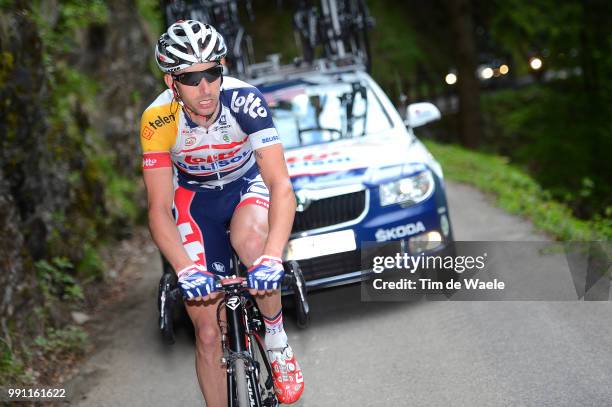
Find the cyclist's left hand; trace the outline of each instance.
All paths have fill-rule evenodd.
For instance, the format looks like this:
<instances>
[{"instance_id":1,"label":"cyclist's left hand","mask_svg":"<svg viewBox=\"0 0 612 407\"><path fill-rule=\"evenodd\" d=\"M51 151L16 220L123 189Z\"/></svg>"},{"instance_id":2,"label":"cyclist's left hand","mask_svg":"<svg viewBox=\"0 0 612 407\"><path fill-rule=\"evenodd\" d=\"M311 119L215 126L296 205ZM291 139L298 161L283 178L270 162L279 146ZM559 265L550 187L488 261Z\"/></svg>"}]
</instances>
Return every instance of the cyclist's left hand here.
<instances>
[{"instance_id":1,"label":"cyclist's left hand","mask_svg":"<svg viewBox=\"0 0 612 407\"><path fill-rule=\"evenodd\" d=\"M264 256L259 257L247 271L247 277L248 285L252 294L258 293L262 295L264 290L279 290L284 273L282 259L275 257L263 255Z\"/></svg>"}]
</instances>

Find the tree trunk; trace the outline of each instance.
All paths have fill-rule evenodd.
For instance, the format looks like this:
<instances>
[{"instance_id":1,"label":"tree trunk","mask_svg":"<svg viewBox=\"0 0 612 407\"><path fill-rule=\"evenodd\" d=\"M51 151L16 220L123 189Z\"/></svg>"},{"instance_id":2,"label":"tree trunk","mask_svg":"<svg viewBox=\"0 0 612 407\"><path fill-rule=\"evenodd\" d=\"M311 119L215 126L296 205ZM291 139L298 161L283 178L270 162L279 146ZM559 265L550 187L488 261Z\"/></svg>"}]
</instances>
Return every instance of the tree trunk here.
<instances>
[{"instance_id":1,"label":"tree trunk","mask_svg":"<svg viewBox=\"0 0 612 407\"><path fill-rule=\"evenodd\" d=\"M450 0L449 7L458 73L457 85L459 101L459 133L462 144L471 148L477 147L482 139L482 128L480 107L479 103L480 99L479 82L476 76L477 62L476 48L473 33L473 27L471 11L471 0Z\"/></svg>"}]
</instances>

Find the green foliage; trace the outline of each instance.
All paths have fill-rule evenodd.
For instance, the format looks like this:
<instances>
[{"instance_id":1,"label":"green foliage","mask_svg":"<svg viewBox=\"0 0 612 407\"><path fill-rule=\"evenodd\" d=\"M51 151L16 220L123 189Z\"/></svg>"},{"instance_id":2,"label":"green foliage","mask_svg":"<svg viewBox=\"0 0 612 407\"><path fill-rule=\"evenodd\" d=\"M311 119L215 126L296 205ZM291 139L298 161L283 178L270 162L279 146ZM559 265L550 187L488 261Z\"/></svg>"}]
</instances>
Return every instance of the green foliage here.
<instances>
[{"instance_id":1,"label":"green foliage","mask_svg":"<svg viewBox=\"0 0 612 407\"><path fill-rule=\"evenodd\" d=\"M576 1L567 1L561 2L550 0L542 0L535 2L531 2L523 0L496 0L488 5L494 10L491 15L490 30L497 43L501 45L512 53L515 61L522 61L516 67L519 73L527 72L527 57L534 51L542 53L545 49L547 58L546 63L558 68L578 65L577 54L571 54L569 50L578 48L583 27L583 12L581 4Z\"/></svg>"},{"instance_id":2,"label":"green foliage","mask_svg":"<svg viewBox=\"0 0 612 407\"><path fill-rule=\"evenodd\" d=\"M110 242L130 227L139 214L136 206L139 183L133 181L134 171L119 168L116 149L96 131L92 124L105 109L99 93L110 88L99 80L108 72L93 65L89 40L92 33L107 32L113 27L107 2L102 0L66 0L57 5L53 2L37 0L30 2L2 1L1 5L11 9L1 18L0 83L6 133L3 144L2 166L18 206L24 211L21 217L24 225L42 219L44 232L24 230L24 240L37 242L36 263L24 252L24 276L32 278L22 282L26 300L14 303L22 307L18 318L9 319L7 327L1 327L3 337L11 338L14 343L0 343L0 378L11 383L34 382L31 375L44 371L44 365L49 362L57 363L80 350L86 339L81 330L73 327L60 328L69 318L68 311L83 304L85 284L103 280L104 265L99 253L100 247ZM147 25L155 25L159 3L153 0L137 0ZM136 105L141 97L138 87L129 99ZM15 44L23 44L17 51L11 48ZM29 75L32 80L23 82L24 75ZM118 12L130 11L130 5ZM21 75L19 80L12 80L16 74ZM11 40L4 41L5 32ZM28 233L36 234L34 241Z\"/></svg>"},{"instance_id":3,"label":"green foliage","mask_svg":"<svg viewBox=\"0 0 612 407\"><path fill-rule=\"evenodd\" d=\"M89 341L88 334L81 328L73 325L69 325L59 329L50 327L44 330L44 334L36 336L32 341L16 341L10 344L0 338L0 386L13 385L28 385L41 384L33 368L27 366L35 365L36 370L40 371L42 364L49 365L51 369L56 369L66 358L83 355Z\"/></svg>"},{"instance_id":4,"label":"green foliage","mask_svg":"<svg viewBox=\"0 0 612 407\"><path fill-rule=\"evenodd\" d=\"M139 215L140 208L137 204L138 184L134 178L130 178L123 176L114 166L114 156L112 153L112 148L103 140L98 140L96 150L90 149L86 154L92 164L91 170L96 172L94 177L101 179L105 186L104 193L106 208L111 219L115 218L119 219L128 224Z\"/></svg>"},{"instance_id":5,"label":"green foliage","mask_svg":"<svg viewBox=\"0 0 612 407\"><path fill-rule=\"evenodd\" d=\"M85 2L72 0L63 3L57 10L49 10L46 2L38 2L33 8L33 15L38 26L43 46L43 58L49 93L49 97L45 104L49 129L45 136L48 150L52 155L53 165L58 167L54 173L69 185L70 205L65 214L53 217L55 221L51 228L49 243L52 255L67 255L78 264L77 270L87 276L99 276L101 272L101 260L92 254L94 250L114 236L114 223L129 227L138 216L136 183L132 186L121 170L116 167L114 149L90 127L90 119L98 111L100 84L74 64L76 54L84 50L83 37L78 33L92 26L108 23L109 11L106 2L99 0ZM155 24L156 19L152 18L157 9L152 0L142 0L138 4L148 23Z\"/></svg>"},{"instance_id":6,"label":"green foliage","mask_svg":"<svg viewBox=\"0 0 612 407\"><path fill-rule=\"evenodd\" d=\"M27 381L24 375L24 363L13 351L7 342L1 339L0 338L0 385L15 384L20 384Z\"/></svg>"},{"instance_id":7,"label":"green foliage","mask_svg":"<svg viewBox=\"0 0 612 407\"><path fill-rule=\"evenodd\" d=\"M157 0L136 0L136 3L139 14L142 16L146 23L151 29L156 37L159 37L165 29L165 27L163 27L164 23L163 13L160 7L161 2Z\"/></svg>"},{"instance_id":8,"label":"green foliage","mask_svg":"<svg viewBox=\"0 0 612 407\"><path fill-rule=\"evenodd\" d=\"M70 129L68 136L75 142L84 141L86 137L79 133L75 113L79 112L87 112L95 110L96 97L99 90L99 86L97 82L83 73L70 66L66 60L53 61L53 67L50 86L52 86L52 98L50 101L51 114L49 117L51 124L58 128L67 123L76 127Z\"/></svg>"},{"instance_id":9,"label":"green foliage","mask_svg":"<svg viewBox=\"0 0 612 407\"><path fill-rule=\"evenodd\" d=\"M487 126L486 149L509 156L512 161L527 168L540 185L548 191L552 197L570 207L574 215L600 223L610 216L612 205L612 187L609 176L612 172L612 166L607 156L612 149L612 123L609 119L612 102L612 81L608 73L612 67L612 44L607 28L608 2L595 0L586 2L574 0L562 2L547 0L532 2L524 0L496 0L492 2L479 2L481 12L496 43L512 54L515 62L512 68L515 75L528 74L527 57L536 54L544 59L543 74L558 78L541 81L529 87L492 93L482 97L482 108Z\"/></svg>"},{"instance_id":10,"label":"green foliage","mask_svg":"<svg viewBox=\"0 0 612 407\"><path fill-rule=\"evenodd\" d=\"M507 158L484 153L471 151L456 145L441 144L431 141L425 141L426 146L440 162L445 171L445 175L452 180L471 184L483 191L495 194L497 204L508 212L525 216L531 220L535 226L562 241L577 240L585 241L594 240L603 240L612 238L612 220L600 218L589 221L580 220L574 217L570 208L563 204L551 199L551 194L545 190L526 172L515 165L510 164Z\"/></svg>"},{"instance_id":11,"label":"green foliage","mask_svg":"<svg viewBox=\"0 0 612 407\"><path fill-rule=\"evenodd\" d=\"M612 124L600 106L586 94L577 92L572 87L581 86L572 80L543 86L536 85L518 90L500 92L484 96L482 106L488 125L488 147L494 151L500 151L509 156L513 161L527 168L540 185L550 192L553 198L567 204L577 216L585 218L604 215L612 203L612 186L609 182L609 175L612 171L612 167L607 156L612 149Z\"/></svg>"},{"instance_id":12,"label":"green foliage","mask_svg":"<svg viewBox=\"0 0 612 407\"><path fill-rule=\"evenodd\" d=\"M14 66L14 56L10 52L4 51L0 55L0 84L3 84L6 80L8 76L12 71Z\"/></svg>"},{"instance_id":13,"label":"green foliage","mask_svg":"<svg viewBox=\"0 0 612 407\"><path fill-rule=\"evenodd\" d=\"M256 62L260 62L265 61L266 56L273 54L282 53L283 62L287 63L293 60L296 56L301 55L297 48L293 34L292 22L293 10L289 7L275 7L268 1L263 2L254 2L254 7L255 21L251 22L246 18L246 14L242 9L241 18L247 32L254 37L254 49Z\"/></svg>"},{"instance_id":14,"label":"green foliage","mask_svg":"<svg viewBox=\"0 0 612 407\"><path fill-rule=\"evenodd\" d=\"M51 261L41 260L35 263L37 287L42 294L43 300L40 306L35 307L26 317L26 323L29 332L44 332L33 339L25 338L20 338L12 333L13 327L9 326L8 337L14 341L10 344L0 339L0 384L33 384L37 383L35 371L44 372L43 364L53 370L68 357L73 357L82 354L88 342L88 336L81 328L70 325L59 328L53 327L53 321L50 315L52 308L56 313L60 304L71 304L84 301L84 294L81 286L73 275L74 266L67 258L55 257Z\"/></svg>"},{"instance_id":15,"label":"green foliage","mask_svg":"<svg viewBox=\"0 0 612 407\"><path fill-rule=\"evenodd\" d=\"M89 118L97 109L99 84L75 65L75 54L84 49L79 40L85 36L77 34L89 26L107 22L109 15L105 2L95 0L86 2L76 1L65 2L56 10L47 10L48 4L44 2L35 3L32 10L42 42L43 61L49 97L44 101L48 126L44 141L58 182L67 184L70 200L66 213L56 211L52 219L56 222L51 225L48 244L51 256L68 256L78 262L84 251L84 246L103 243L108 219L105 213L105 203L99 193L102 189L108 172L97 167L93 152L105 149L90 127ZM68 291L77 289L67 286ZM78 290L72 293L78 297Z\"/></svg>"},{"instance_id":16,"label":"green foliage","mask_svg":"<svg viewBox=\"0 0 612 407\"><path fill-rule=\"evenodd\" d=\"M106 190L106 199L108 206L109 212L117 217L126 217L129 219L135 219L141 209L136 204L135 199L137 188L137 186L133 179L116 176L109 180Z\"/></svg>"},{"instance_id":17,"label":"green foliage","mask_svg":"<svg viewBox=\"0 0 612 407\"><path fill-rule=\"evenodd\" d=\"M0 9L3 10L9 10L13 7L14 3L14 0L0 0Z\"/></svg>"},{"instance_id":18,"label":"green foliage","mask_svg":"<svg viewBox=\"0 0 612 407\"><path fill-rule=\"evenodd\" d=\"M528 71L527 58L535 53L544 58L544 69L556 71L580 67L584 82L592 82L591 90L603 86L609 89L611 82L607 74L612 66L612 56L609 51L612 45L608 31L609 3L603 0L585 1L572 0L561 2L550 0L543 0L535 2L523 0L495 0L479 3L479 11L488 16L487 24L493 38L498 45L512 54L516 63L514 67L517 73L523 74Z\"/></svg>"},{"instance_id":19,"label":"green foliage","mask_svg":"<svg viewBox=\"0 0 612 407\"><path fill-rule=\"evenodd\" d=\"M83 352L87 344L88 339L88 335L82 328L72 325L59 329L49 328L46 332L44 336L39 336L35 338L34 345L40 350L44 352L48 355L59 355L65 352L69 352L72 354Z\"/></svg>"},{"instance_id":20,"label":"green foliage","mask_svg":"<svg viewBox=\"0 0 612 407\"><path fill-rule=\"evenodd\" d=\"M102 24L108 21L109 14L106 2L102 0L63 0L60 7L54 8L47 2L38 0L32 8L33 14L37 24L41 38L45 47L45 52L47 56L53 56L53 58L46 59L48 69L53 69L52 65L56 56L65 56L69 54L79 47L75 33L79 30L87 27L92 24Z\"/></svg>"},{"instance_id":21,"label":"green foliage","mask_svg":"<svg viewBox=\"0 0 612 407\"><path fill-rule=\"evenodd\" d=\"M412 26L405 21L409 18L409 10L405 8L398 8L387 2L378 2L370 3L370 11L376 20L375 29L370 33L371 49L373 57L373 76L381 85L389 90L393 90L396 84L395 80L402 78L408 79L415 71L418 64L423 62L426 58L419 45L416 34Z\"/></svg>"},{"instance_id":22,"label":"green foliage","mask_svg":"<svg viewBox=\"0 0 612 407\"><path fill-rule=\"evenodd\" d=\"M85 282L98 279L102 276L103 272L103 263L98 252L90 243L85 244L83 249L83 253L77 266L78 274L84 278Z\"/></svg>"},{"instance_id":23,"label":"green foliage","mask_svg":"<svg viewBox=\"0 0 612 407\"><path fill-rule=\"evenodd\" d=\"M84 298L82 289L76 279L71 273L74 268L73 264L66 258L60 257L54 257L51 261L41 260L35 263L37 280L40 288L46 301L50 301L56 298L63 300L72 301L83 300Z\"/></svg>"}]
</instances>

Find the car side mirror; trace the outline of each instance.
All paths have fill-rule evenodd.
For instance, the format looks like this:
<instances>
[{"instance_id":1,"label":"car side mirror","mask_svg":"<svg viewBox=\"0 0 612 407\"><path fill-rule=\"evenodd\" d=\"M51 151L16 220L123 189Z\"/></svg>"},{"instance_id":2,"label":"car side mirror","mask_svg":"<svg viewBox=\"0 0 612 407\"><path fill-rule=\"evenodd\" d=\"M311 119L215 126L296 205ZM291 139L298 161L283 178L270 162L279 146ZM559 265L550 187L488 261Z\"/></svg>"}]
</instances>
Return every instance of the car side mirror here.
<instances>
[{"instance_id":1,"label":"car side mirror","mask_svg":"<svg viewBox=\"0 0 612 407\"><path fill-rule=\"evenodd\" d=\"M408 105L406 114L406 118L404 122L407 126L413 128L421 126L433 121L440 120L441 118L441 113L439 109L433 104L428 102L421 102Z\"/></svg>"}]
</instances>

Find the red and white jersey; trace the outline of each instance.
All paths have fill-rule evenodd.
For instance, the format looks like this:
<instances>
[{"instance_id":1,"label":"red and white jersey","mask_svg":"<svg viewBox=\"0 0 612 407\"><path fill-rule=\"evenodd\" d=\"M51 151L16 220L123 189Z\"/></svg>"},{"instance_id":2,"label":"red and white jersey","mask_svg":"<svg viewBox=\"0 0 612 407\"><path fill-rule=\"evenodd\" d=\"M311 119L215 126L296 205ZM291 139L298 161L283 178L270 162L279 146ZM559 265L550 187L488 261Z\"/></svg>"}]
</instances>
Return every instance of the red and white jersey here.
<instances>
[{"instance_id":1,"label":"red and white jersey","mask_svg":"<svg viewBox=\"0 0 612 407\"><path fill-rule=\"evenodd\" d=\"M174 166L178 184L193 191L203 188L221 188L226 184L240 178L256 163L253 151L259 148L270 146L281 142L272 120L272 115L262 95L257 88L247 83L231 77L224 77L219 96L221 108L215 121L207 128L199 126L187 117L178 103L174 100L172 90L166 89L142 114L140 135L143 152L143 169Z\"/></svg>"}]
</instances>

